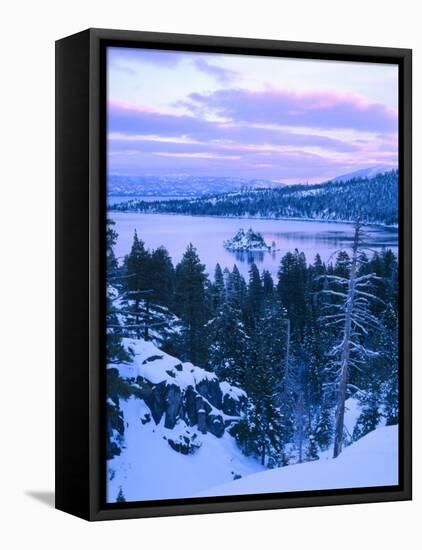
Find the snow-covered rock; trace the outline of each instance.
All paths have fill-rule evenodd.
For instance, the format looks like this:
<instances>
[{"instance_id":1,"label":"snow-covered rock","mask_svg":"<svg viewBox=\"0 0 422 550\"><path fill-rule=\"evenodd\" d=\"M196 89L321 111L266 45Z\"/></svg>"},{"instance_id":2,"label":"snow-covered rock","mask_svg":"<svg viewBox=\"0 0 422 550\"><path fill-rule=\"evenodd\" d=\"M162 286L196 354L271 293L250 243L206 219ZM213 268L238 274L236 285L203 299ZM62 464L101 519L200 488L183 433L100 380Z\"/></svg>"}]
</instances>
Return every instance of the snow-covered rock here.
<instances>
[{"instance_id":1,"label":"snow-covered rock","mask_svg":"<svg viewBox=\"0 0 422 550\"><path fill-rule=\"evenodd\" d=\"M216 375L188 362L183 362L159 349L153 342L140 339L123 338L123 345L132 352L133 362L109 366L107 370L107 432L108 436L107 447L108 468L107 497L108 502L114 502L121 488L126 500L162 499L184 497L214 485L224 483L263 469L256 460L244 456L229 432L229 428L238 421L247 397L244 391L226 382L220 382Z\"/></svg>"},{"instance_id":2,"label":"snow-covered rock","mask_svg":"<svg viewBox=\"0 0 422 550\"><path fill-rule=\"evenodd\" d=\"M267 245L261 234L258 232L254 232L251 228L245 231L242 227L231 240L224 241L224 246L227 250L234 251L268 251L271 247Z\"/></svg>"},{"instance_id":3,"label":"snow-covered rock","mask_svg":"<svg viewBox=\"0 0 422 550\"><path fill-rule=\"evenodd\" d=\"M218 438L222 437L226 429L238 420L247 396L242 390L224 382L220 382L216 375L188 362L183 362L157 348L153 342L140 339L132 339L124 338L123 345L132 352L133 363L109 366L108 372L111 386L121 383L126 384L126 394L142 400L148 408L148 414L156 426L163 422L165 429L173 430L178 425L195 426L202 435L209 433ZM108 421L109 459L119 454L124 445L123 420L121 409L123 401L114 395L108 397ZM187 454L196 448L185 435L177 440L168 439L168 443L174 450Z\"/></svg>"}]
</instances>

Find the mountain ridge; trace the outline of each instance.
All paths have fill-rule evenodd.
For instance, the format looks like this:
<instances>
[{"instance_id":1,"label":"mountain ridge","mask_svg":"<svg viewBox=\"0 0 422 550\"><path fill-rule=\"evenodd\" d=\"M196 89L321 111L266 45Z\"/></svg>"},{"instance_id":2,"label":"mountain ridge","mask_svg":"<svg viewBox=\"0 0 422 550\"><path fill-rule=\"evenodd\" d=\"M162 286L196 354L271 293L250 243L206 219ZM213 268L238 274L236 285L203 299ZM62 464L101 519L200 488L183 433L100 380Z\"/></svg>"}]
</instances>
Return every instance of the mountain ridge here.
<instances>
[{"instance_id":1,"label":"mountain ridge","mask_svg":"<svg viewBox=\"0 0 422 550\"><path fill-rule=\"evenodd\" d=\"M370 178L364 177L344 181L307 185L293 185L274 188L248 189L236 192L210 195L202 197L147 202L142 200L132 200L112 205L108 208L112 211L178 214L196 216L243 217L279 219L284 218L292 218L328 221L345 221L352 222L359 218L365 223L395 226L398 222L398 171L393 170Z\"/></svg>"}]
</instances>

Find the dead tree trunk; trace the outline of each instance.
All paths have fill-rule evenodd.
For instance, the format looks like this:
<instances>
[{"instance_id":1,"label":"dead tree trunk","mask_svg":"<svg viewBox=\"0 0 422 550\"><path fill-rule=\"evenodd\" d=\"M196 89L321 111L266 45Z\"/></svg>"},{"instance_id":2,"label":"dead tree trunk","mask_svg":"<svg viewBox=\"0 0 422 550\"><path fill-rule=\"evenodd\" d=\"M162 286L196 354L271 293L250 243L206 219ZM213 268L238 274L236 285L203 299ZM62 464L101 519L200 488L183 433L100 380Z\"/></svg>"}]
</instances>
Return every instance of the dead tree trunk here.
<instances>
[{"instance_id":1,"label":"dead tree trunk","mask_svg":"<svg viewBox=\"0 0 422 550\"><path fill-rule=\"evenodd\" d=\"M351 346L352 318L356 288L355 287L357 273L358 253L361 225L358 220L355 227L355 232L352 250L353 250L347 295L343 334L343 339L341 345L340 372L335 419L334 451L333 456L335 458L341 453L343 444L345 404L347 396L347 391L349 372L349 367Z\"/></svg>"}]
</instances>

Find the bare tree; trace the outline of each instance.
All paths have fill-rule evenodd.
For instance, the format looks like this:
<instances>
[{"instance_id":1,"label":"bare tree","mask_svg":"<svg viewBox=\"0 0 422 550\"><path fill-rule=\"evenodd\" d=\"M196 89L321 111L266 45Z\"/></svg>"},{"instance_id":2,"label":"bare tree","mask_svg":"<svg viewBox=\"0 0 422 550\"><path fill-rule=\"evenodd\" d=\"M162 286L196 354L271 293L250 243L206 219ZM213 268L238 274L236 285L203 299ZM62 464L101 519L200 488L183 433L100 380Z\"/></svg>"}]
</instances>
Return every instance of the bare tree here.
<instances>
[{"instance_id":1,"label":"bare tree","mask_svg":"<svg viewBox=\"0 0 422 550\"><path fill-rule=\"evenodd\" d=\"M348 278L334 275L325 276L331 288L320 291L325 295L334 299L332 303L326 304L324 309L329 311L322 318L328 326L340 328L340 342L331 350L330 355L334 358L333 363L335 377L336 401L334 442L334 459L341 453L343 444L345 405L349 387L349 376L351 368L360 368L367 358L378 354L368 349L361 343L362 335L368 334L368 328L379 328L378 320L370 313L371 302L380 300L371 293L374 281L381 279L372 273L358 276L359 268L361 262L362 240L363 233L361 220L356 220L350 267Z\"/></svg>"}]
</instances>

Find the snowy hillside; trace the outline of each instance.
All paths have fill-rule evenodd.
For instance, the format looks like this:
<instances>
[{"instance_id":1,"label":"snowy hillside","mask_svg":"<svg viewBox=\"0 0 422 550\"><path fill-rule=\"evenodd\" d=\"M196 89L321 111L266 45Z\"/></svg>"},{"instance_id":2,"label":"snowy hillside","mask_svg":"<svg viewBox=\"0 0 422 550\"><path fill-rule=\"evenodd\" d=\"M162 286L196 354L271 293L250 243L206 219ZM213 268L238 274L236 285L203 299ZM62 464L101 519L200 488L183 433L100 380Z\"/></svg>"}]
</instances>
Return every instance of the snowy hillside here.
<instances>
[{"instance_id":1,"label":"snowy hillside","mask_svg":"<svg viewBox=\"0 0 422 550\"><path fill-rule=\"evenodd\" d=\"M381 427L370 433L352 445L346 448L338 458L334 459L326 454L321 456L320 460L265 471L211 489L195 496L215 496L297 491L364 487L394 485L398 484L398 431L397 426Z\"/></svg>"},{"instance_id":2,"label":"snowy hillside","mask_svg":"<svg viewBox=\"0 0 422 550\"><path fill-rule=\"evenodd\" d=\"M331 179L328 181L335 182L341 182L350 180L356 178L372 178L380 174L391 171L394 168L390 165L376 165L344 174Z\"/></svg>"},{"instance_id":3,"label":"snowy hillside","mask_svg":"<svg viewBox=\"0 0 422 550\"><path fill-rule=\"evenodd\" d=\"M181 498L265 469L253 459L244 456L227 430L239 417L241 403L245 396L243 391L225 382L220 383L215 375L189 363L184 363L158 349L151 341L124 339L124 345L134 353L133 363L114 366L108 372L118 371L120 380L124 380L128 385L128 399L108 397L109 419L113 424L110 431L113 447L113 456L108 462L108 502L115 501L120 490L126 500Z\"/></svg>"},{"instance_id":4,"label":"snowy hillside","mask_svg":"<svg viewBox=\"0 0 422 550\"><path fill-rule=\"evenodd\" d=\"M262 218L280 219L287 218L322 220L354 221L359 217L366 223L393 225L398 224L398 172L393 170L372 176L357 176L345 181L341 179L320 184L304 185L294 185L263 189L257 188L247 189L234 193L226 193L198 198L191 198L180 200L158 201L147 202L140 200L127 201L110 206L110 210L127 212L167 213L195 216L210 216Z\"/></svg>"},{"instance_id":5,"label":"snowy hillside","mask_svg":"<svg viewBox=\"0 0 422 550\"><path fill-rule=\"evenodd\" d=\"M385 485L397 484L397 426L379 428L346 448L339 458L332 460L332 448L320 455L320 460L268 470L256 460L243 454L228 429L239 417L241 403L245 396L243 391L225 382L220 382L215 375L189 363L184 363L159 349L150 341L124 338L124 346L133 353L133 362L110 367L109 372L118 372L119 379L127 384L127 398L108 397L108 403L113 451L108 464L108 502L114 502L120 492L127 501L178 498L189 496L213 496L268 492L277 492ZM346 431L351 432L360 413L358 402L350 398L346 404Z\"/></svg>"}]
</instances>

